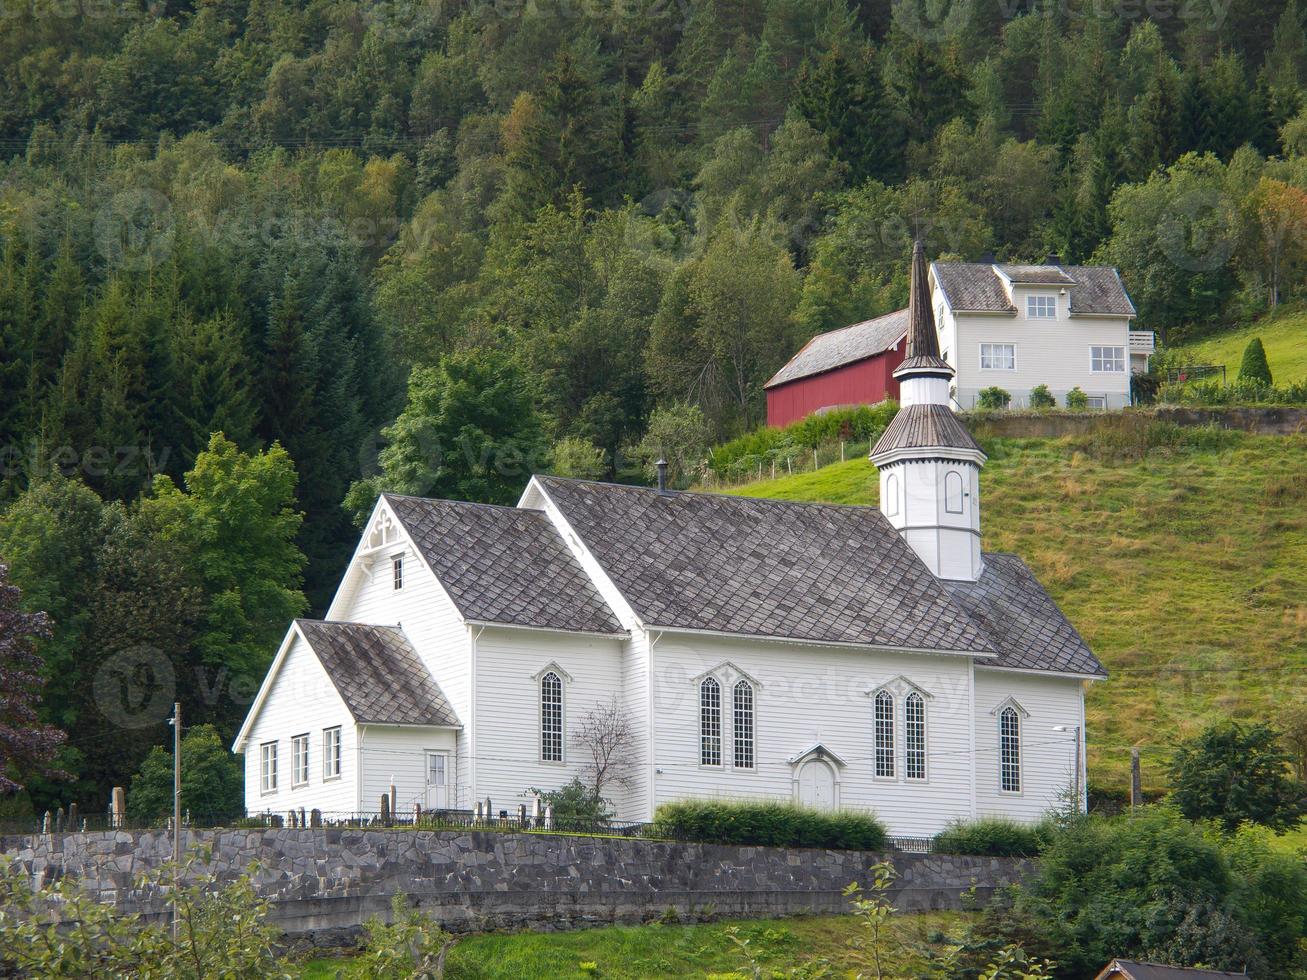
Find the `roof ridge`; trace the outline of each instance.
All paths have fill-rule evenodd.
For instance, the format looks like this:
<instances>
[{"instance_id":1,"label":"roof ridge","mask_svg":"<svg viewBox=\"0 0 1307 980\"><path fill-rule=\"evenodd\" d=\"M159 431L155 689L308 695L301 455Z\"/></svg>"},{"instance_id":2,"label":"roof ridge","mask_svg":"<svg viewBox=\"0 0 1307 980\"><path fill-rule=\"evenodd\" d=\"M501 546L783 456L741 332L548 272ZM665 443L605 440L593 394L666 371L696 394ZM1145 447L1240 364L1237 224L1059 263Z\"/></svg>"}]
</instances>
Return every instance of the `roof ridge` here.
<instances>
[{"instance_id":1,"label":"roof ridge","mask_svg":"<svg viewBox=\"0 0 1307 980\"><path fill-rule=\"evenodd\" d=\"M345 626L388 629L403 632L402 624L393 624L371 623L356 621L315 619L307 617L298 617L293 621L297 624L305 623L324 626Z\"/></svg>"},{"instance_id":2,"label":"roof ridge","mask_svg":"<svg viewBox=\"0 0 1307 980\"><path fill-rule=\"evenodd\" d=\"M426 503L439 503L471 508L489 509L519 513L539 513L534 508L522 508L515 505L496 504L485 502L460 500L455 498L429 497L412 494L402 494L390 492L383 492L380 497L404 500L411 500Z\"/></svg>"},{"instance_id":3,"label":"roof ridge","mask_svg":"<svg viewBox=\"0 0 1307 980\"><path fill-rule=\"evenodd\" d=\"M597 481L543 474L544 478L568 483L600 486L649 492L657 496L682 496L725 499L736 502L759 502L776 505L785 505L803 508L823 508L872 512L882 514L877 506L869 504L850 504L821 501L803 501L729 493L721 491L705 490L673 490L660 493L656 487L634 484L620 484L607 481Z\"/></svg>"}]
</instances>

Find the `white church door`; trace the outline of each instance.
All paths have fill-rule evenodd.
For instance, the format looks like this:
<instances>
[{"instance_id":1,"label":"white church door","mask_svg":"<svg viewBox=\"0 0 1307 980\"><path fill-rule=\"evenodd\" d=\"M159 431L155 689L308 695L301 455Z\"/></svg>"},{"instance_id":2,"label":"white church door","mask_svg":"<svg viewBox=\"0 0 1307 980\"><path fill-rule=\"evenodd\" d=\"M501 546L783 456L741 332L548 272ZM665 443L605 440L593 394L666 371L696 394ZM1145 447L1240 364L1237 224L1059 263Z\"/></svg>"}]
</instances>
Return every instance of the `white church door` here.
<instances>
[{"instance_id":1,"label":"white church door","mask_svg":"<svg viewBox=\"0 0 1307 980\"><path fill-rule=\"evenodd\" d=\"M800 768L798 776L799 801L802 805L817 809L833 809L835 805L835 781L833 769L824 761L817 759L808 759Z\"/></svg>"},{"instance_id":2,"label":"white church door","mask_svg":"<svg viewBox=\"0 0 1307 980\"><path fill-rule=\"evenodd\" d=\"M448 790L448 753L441 751L426 751L426 801L423 809L448 809L450 805Z\"/></svg>"}]
</instances>

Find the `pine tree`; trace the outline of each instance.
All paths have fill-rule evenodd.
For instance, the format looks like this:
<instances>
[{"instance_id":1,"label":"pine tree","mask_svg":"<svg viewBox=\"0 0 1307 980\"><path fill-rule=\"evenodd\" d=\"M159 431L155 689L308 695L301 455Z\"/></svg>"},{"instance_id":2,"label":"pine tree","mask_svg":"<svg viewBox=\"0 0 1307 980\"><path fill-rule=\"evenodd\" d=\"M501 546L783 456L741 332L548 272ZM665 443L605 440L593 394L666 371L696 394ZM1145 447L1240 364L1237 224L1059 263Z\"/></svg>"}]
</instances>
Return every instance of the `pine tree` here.
<instances>
[{"instance_id":1,"label":"pine tree","mask_svg":"<svg viewBox=\"0 0 1307 980\"><path fill-rule=\"evenodd\" d=\"M1238 376L1238 381L1269 387L1273 382L1264 348L1260 337L1251 340L1244 351Z\"/></svg>"},{"instance_id":2,"label":"pine tree","mask_svg":"<svg viewBox=\"0 0 1307 980\"><path fill-rule=\"evenodd\" d=\"M903 128L895 118L887 97L878 60L871 48L863 48L852 56L838 46L804 62L797 76L791 104L816 130L826 136L834 153L849 166L851 179L857 184L869 177L884 181L900 177L903 163Z\"/></svg>"}]
</instances>

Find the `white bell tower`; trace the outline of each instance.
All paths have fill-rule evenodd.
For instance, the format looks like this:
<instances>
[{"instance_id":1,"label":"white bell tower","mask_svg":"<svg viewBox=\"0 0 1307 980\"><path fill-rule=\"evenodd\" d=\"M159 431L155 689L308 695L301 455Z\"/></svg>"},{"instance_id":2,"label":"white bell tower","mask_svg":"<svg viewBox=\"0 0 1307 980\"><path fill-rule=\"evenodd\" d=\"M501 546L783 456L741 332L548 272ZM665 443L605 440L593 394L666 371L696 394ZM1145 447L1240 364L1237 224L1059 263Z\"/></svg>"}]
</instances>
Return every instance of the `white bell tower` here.
<instances>
[{"instance_id":1,"label":"white bell tower","mask_svg":"<svg viewBox=\"0 0 1307 980\"><path fill-rule=\"evenodd\" d=\"M928 283L923 243L916 241L913 249L907 342L904 361L893 375L900 381L901 409L870 453L870 460L879 468L881 511L938 579L977 581L983 572L980 542L979 472L987 457L950 407L949 383L955 371L941 358Z\"/></svg>"}]
</instances>

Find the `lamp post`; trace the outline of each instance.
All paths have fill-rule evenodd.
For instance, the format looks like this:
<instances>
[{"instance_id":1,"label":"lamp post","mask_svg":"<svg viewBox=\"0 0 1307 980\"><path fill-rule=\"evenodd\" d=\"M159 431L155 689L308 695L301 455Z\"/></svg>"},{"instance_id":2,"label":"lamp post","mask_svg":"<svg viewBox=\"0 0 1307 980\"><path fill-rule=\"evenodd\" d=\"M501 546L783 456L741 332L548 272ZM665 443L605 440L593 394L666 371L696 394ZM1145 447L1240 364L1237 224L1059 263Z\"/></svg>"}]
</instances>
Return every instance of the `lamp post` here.
<instances>
[{"instance_id":1,"label":"lamp post","mask_svg":"<svg viewBox=\"0 0 1307 980\"><path fill-rule=\"evenodd\" d=\"M1073 726L1057 725L1052 728L1053 732L1062 733L1072 732L1074 739L1074 766L1073 785L1074 789L1073 806L1073 812L1078 815L1081 809L1082 793L1081 736L1081 729L1079 725Z\"/></svg>"}]
</instances>

